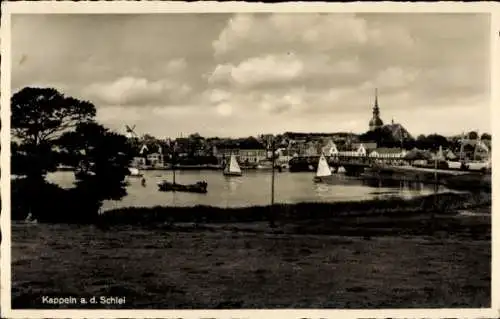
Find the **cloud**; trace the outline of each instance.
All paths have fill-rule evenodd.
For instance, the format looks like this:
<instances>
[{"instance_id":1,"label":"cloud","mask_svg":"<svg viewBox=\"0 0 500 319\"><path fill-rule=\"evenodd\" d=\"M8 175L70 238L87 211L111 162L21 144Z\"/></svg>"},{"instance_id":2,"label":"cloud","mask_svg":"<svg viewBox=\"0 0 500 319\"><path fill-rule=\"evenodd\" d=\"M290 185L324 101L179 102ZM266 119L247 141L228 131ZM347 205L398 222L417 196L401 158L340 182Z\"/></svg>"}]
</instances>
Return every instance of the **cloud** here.
<instances>
[{"instance_id":1,"label":"cloud","mask_svg":"<svg viewBox=\"0 0 500 319\"><path fill-rule=\"evenodd\" d=\"M206 78L212 90L223 89L232 93L231 100L233 107L264 111L270 114L281 113L297 116L301 113L322 115L351 113L354 118L363 114L365 118L370 118L375 87L379 89L382 112L389 115L401 108L424 107L453 107L462 103L464 99L472 98L488 107L489 93L489 76L488 61L489 55L488 32L489 20L480 15L426 14L235 14L212 43L216 65ZM444 29L437 31L437 25L443 25Z\"/></svg>"},{"instance_id":2,"label":"cloud","mask_svg":"<svg viewBox=\"0 0 500 319\"><path fill-rule=\"evenodd\" d=\"M227 91L219 89L215 89L205 93L205 96L206 94L208 100L213 104L215 104L229 100L231 96L231 93Z\"/></svg>"},{"instance_id":3,"label":"cloud","mask_svg":"<svg viewBox=\"0 0 500 319\"><path fill-rule=\"evenodd\" d=\"M177 59L176 59L169 61L166 67L167 72L170 74L177 74L186 69L187 65L186 60L183 58L179 58Z\"/></svg>"},{"instance_id":4,"label":"cloud","mask_svg":"<svg viewBox=\"0 0 500 319\"><path fill-rule=\"evenodd\" d=\"M225 58L232 55L244 56L253 55L257 52L274 50L279 51L287 51L295 49L298 45L306 48L310 51L319 52L327 51L335 47L358 45L366 42L370 32L365 21L352 14L253 14L255 15L242 13L236 15L229 20L227 25L213 44L216 57ZM332 38L335 41L327 41Z\"/></svg>"},{"instance_id":5,"label":"cloud","mask_svg":"<svg viewBox=\"0 0 500 319\"><path fill-rule=\"evenodd\" d=\"M291 130L324 131L351 130L364 133L371 115L375 88L378 88L382 119L389 123L392 117L409 128L413 134L437 131L461 131L472 125L479 129L490 130L489 108L490 94L490 18L487 14L369 13L290 14L274 13L236 14L221 13L205 15L195 14L171 15L27 15L13 17L12 86L18 88L32 84L57 86L67 94L89 100L96 104L99 118L112 127L121 127L124 120L137 124L137 129L161 136L178 136L178 132L198 131L205 134L224 135L243 135ZM421 120L422 116L438 118Z\"/></svg>"},{"instance_id":6,"label":"cloud","mask_svg":"<svg viewBox=\"0 0 500 319\"><path fill-rule=\"evenodd\" d=\"M90 85L83 90L83 95L89 99L97 102L101 102L105 105L137 105L150 106L166 104L167 105L173 101L181 101L190 93L191 89L187 84L176 83L169 80L163 80L153 81L143 78L138 78L130 77L123 77L111 82L97 83Z\"/></svg>"},{"instance_id":7,"label":"cloud","mask_svg":"<svg viewBox=\"0 0 500 319\"><path fill-rule=\"evenodd\" d=\"M218 65L208 79L209 83L228 82L235 85L245 87L250 87L259 84L288 82L300 76L303 71L304 66L301 60L294 55L283 55L279 56L273 55L269 55L262 57L257 57L246 60L235 66L231 64Z\"/></svg>"}]
</instances>

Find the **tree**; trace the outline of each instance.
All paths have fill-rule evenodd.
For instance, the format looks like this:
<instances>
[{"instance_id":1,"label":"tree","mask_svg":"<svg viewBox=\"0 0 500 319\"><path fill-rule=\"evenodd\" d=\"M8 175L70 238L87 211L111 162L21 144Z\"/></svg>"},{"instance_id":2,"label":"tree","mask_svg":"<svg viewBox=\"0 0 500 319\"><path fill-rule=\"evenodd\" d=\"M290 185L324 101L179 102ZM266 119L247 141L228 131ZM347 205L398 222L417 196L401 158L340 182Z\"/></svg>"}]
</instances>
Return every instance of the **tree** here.
<instances>
[{"instance_id":1,"label":"tree","mask_svg":"<svg viewBox=\"0 0 500 319\"><path fill-rule=\"evenodd\" d=\"M77 174L76 190L77 198L82 200L81 205L91 212L96 212L101 207L103 200L118 200L126 195L126 187L125 178L128 173L128 167L132 157L133 152L125 136L112 132L100 125L94 122L85 122L78 125L75 131L65 133L60 139L58 144L61 149L61 153L65 154L67 158L71 160L71 164L80 168L79 174Z\"/></svg>"},{"instance_id":2,"label":"tree","mask_svg":"<svg viewBox=\"0 0 500 319\"><path fill-rule=\"evenodd\" d=\"M481 140L491 140L491 135L487 133L483 133L481 136Z\"/></svg>"},{"instance_id":3,"label":"tree","mask_svg":"<svg viewBox=\"0 0 500 319\"><path fill-rule=\"evenodd\" d=\"M441 145L444 149L451 145L447 138L441 135L437 134L431 134L427 136L421 135L419 135L416 142L415 141L415 146L419 149L426 149L437 150Z\"/></svg>"},{"instance_id":4,"label":"tree","mask_svg":"<svg viewBox=\"0 0 500 319\"><path fill-rule=\"evenodd\" d=\"M11 99L11 129L12 139L17 146L13 146L13 160L19 161L17 165L13 165L13 172L31 178L42 178L47 172L55 169L54 156L53 142L59 138L63 133L74 128L78 124L92 119L96 113L95 106L89 102L65 96L54 88L38 88L26 87L14 94Z\"/></svg>"},{"instance_id":5,"label":"tree","mask_svg":"<svg viewBox=\"0 0 500 319\"><path fill-rule=\"evenodd\" d=\"M478 136L478 132L474 131L472 131L468 133L468 139L469 139L473 140L478 139L479 135Z\"/></svg>"},{"instance_id":6,"label":"tree","mask_svg":"<svg viewBox=\"0 0 500 319\"><path fill-rule=\"evenodd\" d=\"M12 157L11 161L13 174L25 176L12 182L12 198L13 218L22 218L29 212L41 221L88 221L95 217L103 201L109 199L119 199L126 195L124 178L127 174L132 152L130 144L124 136L111 132L93 121L96 113L95 107L92 103L65 96L53 88L31 88L27 87L14 94L11 99L12 107ZM46 181L44 176L47 172L55 169L58 164L68 164L80 168L75 188L66 190Z\"/></svg>"},{"instance_id":7,"label":"tree","mask_svg":"<svg viewBox=\"0 0 500 319\"><path fill-rule=\"evenodd\" d=\"M392 132L388 129L381 127L383 128L378 128L374 130L369 131L363 134L361 134L359 138L361 142L376 142L378 147L399 147L401 144L401 142L394 139Z\"/></svg>"}]
</instances>

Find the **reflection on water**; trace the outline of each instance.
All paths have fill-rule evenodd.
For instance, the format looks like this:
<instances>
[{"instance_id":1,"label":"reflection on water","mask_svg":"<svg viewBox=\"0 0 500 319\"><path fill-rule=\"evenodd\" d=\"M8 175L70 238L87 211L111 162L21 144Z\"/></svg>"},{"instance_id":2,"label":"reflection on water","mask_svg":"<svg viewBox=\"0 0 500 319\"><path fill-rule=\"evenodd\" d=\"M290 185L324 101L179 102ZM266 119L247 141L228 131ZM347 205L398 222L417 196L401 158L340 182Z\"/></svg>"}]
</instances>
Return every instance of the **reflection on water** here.
<instances>
[{"instance_id":1,"label":"reflection on water","mask_svg":"<svg viewBox=\"0 0 500 319\"><path fill-rule=\"evenodd\" d=\"M200 180L205 180L208 184L208 194L173 192L158 192L157 182L166 179L172 181L172 171L144 171L147 182L145 187L141 186L140 178L128 178L129 184L127 189L128 195L120 201L106 201L103 209L134 206L151 206L162 205L183 206L206 205L224 207L233 207L255 205L268 205L271 200L271 173L266 171L245 171L243 176L235 177L224 176L221 171L182 171L176 172L176 182L181 183L193 183ZM354 201L377 198L381 199L394 196L409 198L420 195L431 194L434 188L419 183L394 181L360 180L340 174L335 175L335 180L330 184L313 183L314 173L295 173L284 172L275 174L275 203ZM49 180L65 187L71 187L74 181L73 172L57 172L48 176ZM446 188L440 187L439 191L444 191Z\"/></svg>"}]
</instances>

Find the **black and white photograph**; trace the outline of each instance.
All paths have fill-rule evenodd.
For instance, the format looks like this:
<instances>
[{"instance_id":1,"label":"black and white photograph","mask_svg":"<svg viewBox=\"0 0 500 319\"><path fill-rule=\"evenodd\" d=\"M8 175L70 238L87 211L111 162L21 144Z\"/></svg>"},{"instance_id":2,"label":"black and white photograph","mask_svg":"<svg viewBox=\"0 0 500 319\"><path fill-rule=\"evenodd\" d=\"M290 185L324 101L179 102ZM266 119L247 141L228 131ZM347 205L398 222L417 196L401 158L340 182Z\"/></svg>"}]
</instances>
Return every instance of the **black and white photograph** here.
<instances>
[{"instance_id":1,"label":"black and white photograph","mask_svg":"<svg viewBox=\"0 0 500 319\"><path fill-rule=\"evenodd\" d=\"M23 2L2 4L2 318L86 317L113 317L113 310L134 318L134 311L205 311L211 317L229 316L220 309L239 311L236 318L262 317L251 310L266 309L288 318L335 317L336 310L352 310L353 317L406 317L429 313L426 317L498 314L493 284L492 203L493 149L495 88L496 40L494 5L462 4L421 8L418 4L347 6L325 4L325 10L273 4L241 7L219 3L137 3L128 7L119 2L68 5L52 8Z\"/></svg>"}]
</instances>

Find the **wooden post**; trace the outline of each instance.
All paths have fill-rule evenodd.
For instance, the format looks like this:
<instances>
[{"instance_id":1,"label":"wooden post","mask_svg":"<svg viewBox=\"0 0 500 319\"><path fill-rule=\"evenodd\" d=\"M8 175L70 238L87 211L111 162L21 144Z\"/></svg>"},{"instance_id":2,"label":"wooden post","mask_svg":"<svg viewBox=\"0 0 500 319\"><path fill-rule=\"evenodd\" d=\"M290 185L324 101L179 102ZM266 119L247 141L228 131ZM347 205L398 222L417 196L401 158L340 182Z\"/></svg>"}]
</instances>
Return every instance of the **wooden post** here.
<instances>
[{"instance_id":1,"label":"wooden post","mask_svg":"<svg viewBox=\"0 0 500 319\"><path fill-rule=\"evenodd\" d=\"M272 159L271 157L272 165L271 188L271 200L270 215L269 226L272 228L277 227L275 226L274 217L274 202L275 182L275 141L273 136L271 143L271 149L272 155L271 153Z\"/></svg>"},{"instance_id":2,"label":"wooden post","mask_svg":"<svg viewBox=\"0 0 500 319\"><path fill-rule=\"evenodd\" d=\"M438 162L437 153L435 158L434 165L434 206L431 210L431 233L435 232L434 231L435 225L435 212L437 209L438 204L437 202L438 182L438 175L437 171L438 167Z\"/></svg>"},{"instance_id":3,"label":"wooden post","mask_svg":"<svg viewBox=\"0 0 500 319\"><path fill-rule=\"evenodd\" d=\"M271 205L274 205L274 197L275 179L275 146L274 139L273 139L271 147L272 149L272 167L271 186Z\"/></svg>"},{"instance_id":4,"label":"wooden post","mask_svg":"<svg viewBox=\"0 0 500 319\"><path fill-rule=\"evenodd\" d=\"M177 146L178 145L174 144L172 155L172 163L173 181L174 186L176 183L175 165L176 159L177 150ZM175 187L174 190L173 188L174 192L175 192Z\"/></svg>"}]
</instances>

